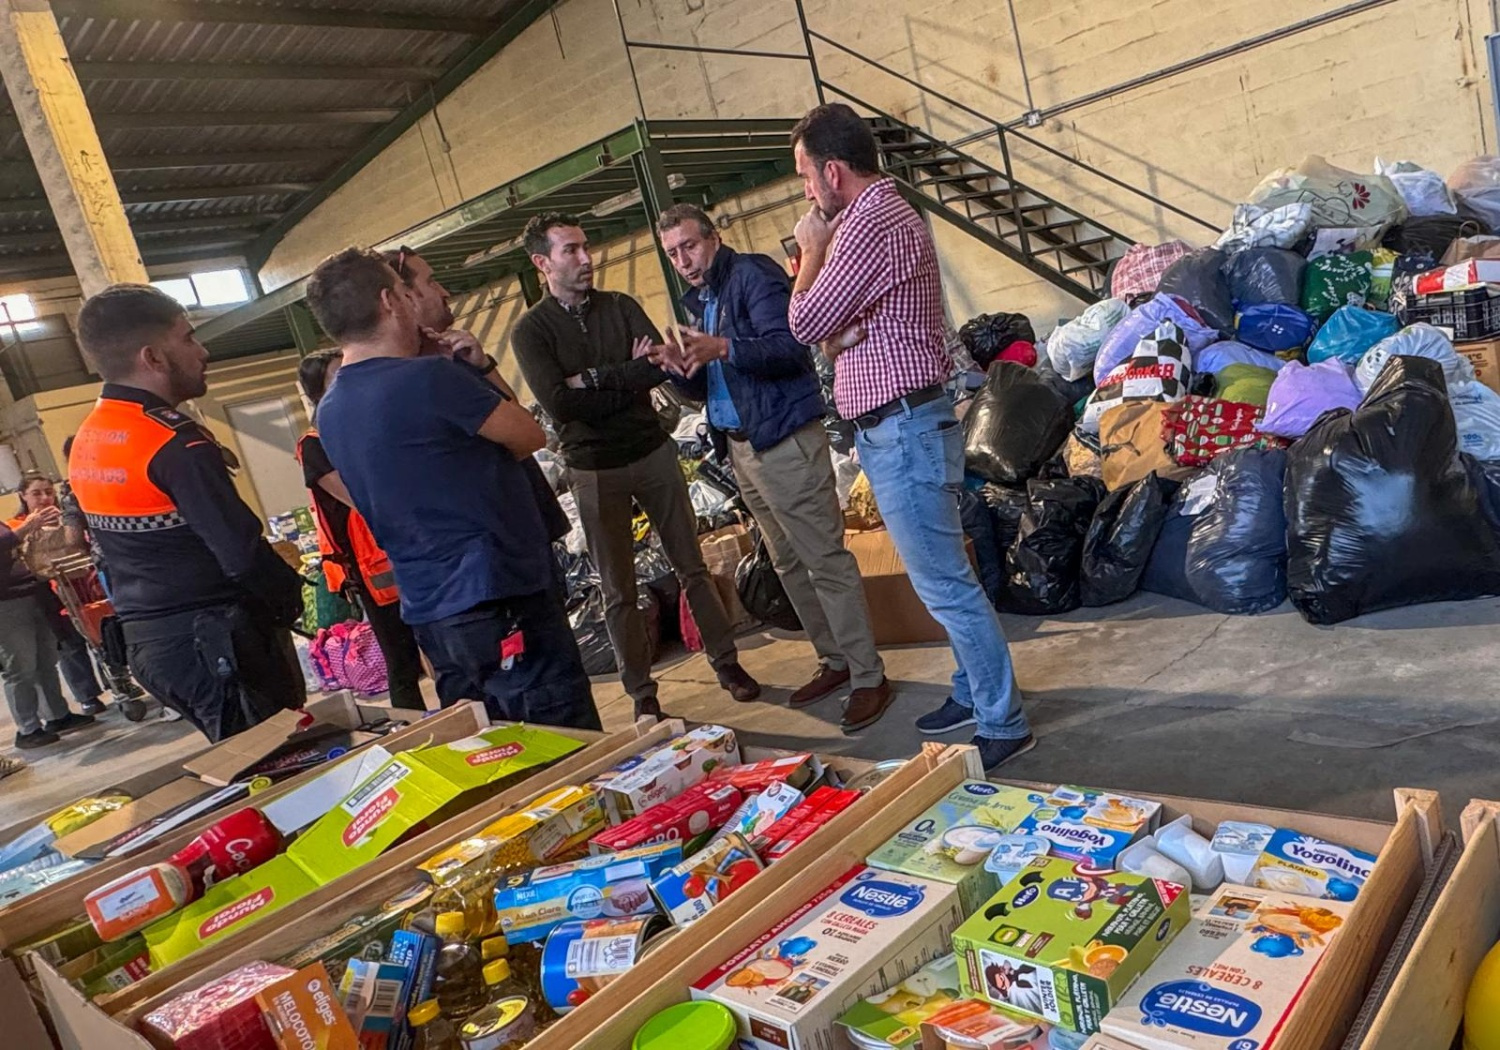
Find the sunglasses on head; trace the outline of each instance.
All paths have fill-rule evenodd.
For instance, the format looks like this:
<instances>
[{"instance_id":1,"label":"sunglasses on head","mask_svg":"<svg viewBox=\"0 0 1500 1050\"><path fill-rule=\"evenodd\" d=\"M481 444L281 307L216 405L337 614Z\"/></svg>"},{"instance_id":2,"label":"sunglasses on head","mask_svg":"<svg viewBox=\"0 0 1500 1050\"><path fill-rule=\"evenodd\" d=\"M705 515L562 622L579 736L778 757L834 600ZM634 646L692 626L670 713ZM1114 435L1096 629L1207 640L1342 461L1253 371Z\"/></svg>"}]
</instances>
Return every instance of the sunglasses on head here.
<instances>
[{"instance_id":1,"label":"sunglasses on head","mask_svg":"<svg viewBox=\"0 0 1500 1050\"><path fill-rule=\"evenodd\" d=\"M410 258L416 255L415 251L405 246L401 246L396 253L393 268L397 275L404 281L408 281L410 277L406 269L407 263Z\"/></svg>"}]
</instances>

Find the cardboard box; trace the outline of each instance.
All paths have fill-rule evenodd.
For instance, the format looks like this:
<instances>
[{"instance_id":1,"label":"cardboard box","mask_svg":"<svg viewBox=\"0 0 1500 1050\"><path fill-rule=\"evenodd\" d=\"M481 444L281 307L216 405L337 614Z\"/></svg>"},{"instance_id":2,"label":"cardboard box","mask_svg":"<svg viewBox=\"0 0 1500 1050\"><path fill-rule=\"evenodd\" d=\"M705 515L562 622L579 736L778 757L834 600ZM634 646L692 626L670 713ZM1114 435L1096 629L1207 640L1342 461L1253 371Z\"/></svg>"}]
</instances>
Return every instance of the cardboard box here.
<instances>
[{"instance_id":1,"label":"cardboard box","mask_svg":"<svg viewBox=\"0 0 1500 1050\"><path fill-rule=\"evenodd\" d=\"M53 845L54 849L68 857L76 857L84 850L122 834L180 806L212 793L215 787L193 778L184 777L173 781L67 835L59 837Z\"/></svg>"},{"instance_id":2,"label":"cardboard box","mask_svg":"<svg viewBox=\"0 0 1500 1050\"><path fill-rule=\"evenodd\" d=\"M875 867L917 875L956 885L966 914L974 912L1000 889L999 877L985 868L985 860L1002 835L1013 830L1037 808L1042 796L1027 789L975 780L965 781L868 857L868 863Z\"/></svg>"},{"instance_id":3,"label":"cardboard box","mask_svg":"<svg viewBox=\"0 0 1500 1050\"><path fill-rule=\"evenodd\" d=\"M681 842L664 842L524 872L511 876L495 889L495 906L501 928L512 945L542 940L561 923L575 919L620 918L657 911L648 884L665 870L683 859Z\"/></svg>"},{"instance_id":4,"label":"cardboard box","mask_svg":"<svg viewBox=\"0 0 1500 1050\"><path fill-rule=\"evenodd\" d=\"M611 825L618 825L679 794L704 780L718 767L740 764L739 747L733 730L722 726L704 725L678 737L664 746L641 756L636 756L589 783L600 792Z\"/></svg>"},{"instance_id":5,"label":"cardboard box","mask_svg":"<svg viewBox=\"0 0 1500 1050\"><path fill-rule=\"evenodd\" d=\"M753 550L753 540L747 528L743 525L736 524L723 527L700 537L700 551L711 574L733 579L739 562Z\"/></svg>"},{"instance_id":6,"label":"cardboard box","mask_svg":"<svg viewBox=\"0 0 1500 1050\"><path fill-rule=\"evenodd\" d=\"M358 726L364 720L350 693L342 691L322 700L310 703L304 711L280 711L263 722L222 742L182 764L184 770L206 783L221 786L229 785L243 772L274 752L301 729L316 723L325 723L350 728Z\"/></svg>"},{"instance_id":7,"label":"cardboard box","mask_svg":"<svg viewBox=\"0 0 1500 1050\"><path fill-rule=\"evenodd\" d=\"M722 827L741 805L744 795L732 785L703 782L617 826L601 830L590 840L589 851L595 855L661 842L681 842L685 849Z\"/></svg>"},{"instance_id":8,"label":"cardboard box","mask_svg":"<svg viewBox=\"0 0 1500 1050\"><path fill-rule=\"evenodd\" d=\"M979 999L1086 1034L1097 1032L1105 1014L1191 919L1188 888L1122 872L1104 872L1065 860L1044 858L1037 861L959 928L952 941L960 960L960 976L965 996Z\"/></svg>"},{"instance_id":9,"label":"cardboard box","mask_svg":"<svg viewBox=\"0 0 1500 1050\"><path fill-rule=\"evenodd\" d=\"M1118 854L1137 838L1151 830L1162 808L1158 802L1090 788L1063 785L1043 794L1033 814L1021 822L1019 830L1039 835L1051 841L1053 856L1092 864L1096 867L1112 867Z\"/></svg>"},{"instance_id":10,"label":"cardboard box","mask_svg":"<svg viewBox=\"0 0 1500 1050\"><path fill-rule=\"evenodd\" d=\"M544 863L583 844L594 834L605 827L604 814L596 792L592 788L568 786L543 795L524 811L502 817L477 833L437 853L418 864L417 868L438 886L454 878L461 880L478 874L481 862L494 865L501 871Z\"/></svg>"},{"instance_id":11,"label":"cardboard box","mask_svg":"<svg viewBox=\"0 0 1500 1050\"><path fill-rule=\"evenodd\" d=\"M902 1050L918 1046L922 1039L921 1024L958 1001L960 993L956 957L949 953L934 960L904 980L858 1002L840 1018L838 1023L849 1030L859 1046L877 1045Z\"/></svg>"},{"instance_id":12,"label":"cardboard box","mask_svg":"<svg viewBox=\"0 0 1500 1050\"><path fill-rule=\"evenodd\" d=\"M1105 1017L1102 1031L1146 1050L1225 1050L1226 1046L1269 1046L1324 954L1345 925L1352 904L1226 884L1198 909L1188 926Z\"/></svg>"},{"instance_id":13,"label":"cardboard box","mask_svg":"<svg viewBox=\"0 0 1500 1050\"><path fill-rule=\"evenodd\" d=\"M845 531L845 545L854 554L862 579L876 645L890 645L947 641L947 634L927 610L911 584L903 562L886 529L867 531Z\"/></svg>"},{"instance_id":14,"label":"cardboard box","mask_svg":"<svg viewBox=\"0 0 1500 1050\"><path fill-rule=\"evenodd\" d=\"M281 1050L360 1050L359 1038L340 1005L336 989L323 965L318 962L258 991L255 997L271 1032Z\"/></svg>"},{"instance_id":15,"label":"cardboard box","mask_svg":"<svg viewBox=\"0 0 1500 1050\"><path fill-rule=\"evenodd\" d=\"M250 871L209 888L201 899L147 927L143 933L149 947L152 969L158 970L262 920L316 888L320 883L288 856L283 854Z\"/></svg>"},{"instance_id":16,"label":"cardboard box","mask_svg":"<svg viewBox=\"0 0 1500 1050\"><path fill-rule=\"evenodd\" d=\"M822 763L811 753L804 752L779 758L718 768L709 775L710 780L717 783L729 783L747 793L759 791L777 783L785 783L799 790L804 790L823 773Z\"/></svg>"},{"instance_id":17,"label":"cardboard box","mask_svg":"<svg viewBox=\"0 0 1500 1050\"><path fill-rule=\"evenodd\" d=\"M1263 888L1339 901L1353 901L1370 876L1376 861L1373 854L1349 848L1289 829L1278 829L1255 864L1252 874L1252 884Z\"/></svg>"},{"instance_id":18,"label":"cardboard box","mask_svg":"<svg viewBox=\"0 0 1500 1050\"><path fill-rule=\"evenodd\" d=\"M720 1002L736 1016L742 1050L813 1050L827 1045L825 1033L859 1000L885 988L891 974L907 973L948 952L949 939L963 918L953 886L861 866L852 868L740 952L693 983L692 998Z\"/></svg>"},{"instance_id":19,"label":"cardboard box","mask_svg":"<svg viewBox=\"0 0 1500 1050\"><path fill-rule=\"evenodd\" d=\"M1500 391L1500 339L1456 344L1455 349L1470 362L1479 381L1493 390Z\"/></svg>"}]
</instances>

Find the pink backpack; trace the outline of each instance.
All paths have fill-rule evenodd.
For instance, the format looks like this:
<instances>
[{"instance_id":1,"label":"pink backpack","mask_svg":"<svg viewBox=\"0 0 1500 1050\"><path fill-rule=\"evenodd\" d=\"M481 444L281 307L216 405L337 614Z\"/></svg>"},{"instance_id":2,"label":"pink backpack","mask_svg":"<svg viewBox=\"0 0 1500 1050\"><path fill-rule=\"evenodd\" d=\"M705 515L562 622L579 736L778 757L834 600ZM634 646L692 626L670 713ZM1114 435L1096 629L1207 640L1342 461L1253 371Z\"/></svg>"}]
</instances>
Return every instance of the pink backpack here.
<instances>
[{"instance_id":1,"label":"pink backpack","mask_svg":"<svg viewBox=\"0 0 1500 1050\"><path fill-rule=\"evenodd\" d=\"M387 662L368 622L344 622L320 631L309 647L312 663L320 678L333 689L347 688L362 696L372 696L388 691Z\"/></svg>"}]
</instances>

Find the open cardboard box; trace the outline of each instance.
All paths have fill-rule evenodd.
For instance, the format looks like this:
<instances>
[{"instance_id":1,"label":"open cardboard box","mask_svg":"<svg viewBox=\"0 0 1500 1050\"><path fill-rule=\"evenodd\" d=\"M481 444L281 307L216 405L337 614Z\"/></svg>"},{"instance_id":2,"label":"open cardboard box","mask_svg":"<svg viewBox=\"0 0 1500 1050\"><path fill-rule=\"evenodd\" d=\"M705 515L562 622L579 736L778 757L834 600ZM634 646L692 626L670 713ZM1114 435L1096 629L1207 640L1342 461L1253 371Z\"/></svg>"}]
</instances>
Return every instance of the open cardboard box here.
<instances>
[{"instance_id":1,"label":"open cardboard box","mask_svg":"<svg viewBox=\"0 0 1500 1050\"><path fill-rule=\"evenodd\" d=\"M1464 850L1404 962L1363 1040L1358 1043L1359 1050L1449 1050L1461 1024L1469 986L1482 959L1500 939L1500 802L1473 800L1461 815Z\"/></svg>"},{"instance_id":2,"label":"open cardboard box","mask_svg":"<svg viewBox=\"0 0 1500 1050\"><path fill-rule=\"evenodd\" d=\"M63 1049L102 1047L148 1048L148 1042L133 1029L136 1021L166 1000L254 960L279 958L302 944L339 928L349 917L371 909L410 886L418 878L413 865L439 848L472 834L504 813L524 808L533 798L562 784L586 781L629 757L684 732L683 722L673 720L653 726L645 723L635 733L622 733L571 757L524 785L533 790L499 807L500 798L412 841L358 872L358 880L344 879L303 901L307 908L286 911L275 929L252 930L215 948L212 961L183 973L154 975L114 996L90 1003L48 965L39 962L37 968ZM935 772L948 750L932 744L924 754L901 768L808 840L673 940L682 952L708 943L765 895L773 892L913 784ZM568 1016L563 1032L584 1033L607 1021L629 992L614 992L612 984ZM873 764L867 760L822 756L824 762L846 778L866 772ZM788 753L742 744L742 756L747 763ZM959 755L942 768L948 787L964 778ZM544 1042L550 1048L559 1026L551 1027Z\"/></svg>"},{"instance_id":3,"label":"open cardboard box","mask_svg":"<svg viewBox=\"0 0 1500 1050\"><path fill-rule=\"evenodd\" d=\"M1138 792L1163 803L1163 822L1191 813L1196 830L1211 833L1221 820L1236 819L1290 827L1378 854L1379 859L1339 940L1330 949L1276 1043L1276 1050L1331 1050L1339 1046L1420 885L1442 824L1435 792L1398 790L1395 824ZM609 985L611 1016L589 1015L592 1031L575 1024L592 1001L546 1031L546 1050L628 1050L635 1031L659 1010L688 999L690 984L740 950L880 845L958 782L973 775L962 763L940 762L930 775L910 785L877 812L864 810L852 831L768 895L761 895L720 928L710 943L674 953L676 966L649 974L633 971ZM972 748L958 747L951 752L973 754ZM1406 1048L1420 1044L1389 1044Z\"/></svg>"}]
</instances>

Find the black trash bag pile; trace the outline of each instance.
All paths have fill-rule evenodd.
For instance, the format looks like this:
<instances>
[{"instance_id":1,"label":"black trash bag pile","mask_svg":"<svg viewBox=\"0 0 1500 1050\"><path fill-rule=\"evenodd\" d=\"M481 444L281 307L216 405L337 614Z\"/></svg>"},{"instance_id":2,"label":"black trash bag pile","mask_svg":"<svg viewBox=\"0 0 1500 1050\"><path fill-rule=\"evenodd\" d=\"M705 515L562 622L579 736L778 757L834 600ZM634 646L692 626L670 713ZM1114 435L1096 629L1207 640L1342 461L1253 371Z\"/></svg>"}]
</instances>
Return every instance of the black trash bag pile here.
<instances>
[{"instance_id":1,"label":"black trash bag pile","mask_svg":"<svg viewBox=\"0 0 1500 1050\"><path fill-rule=\"evenodd\" d=\"M1301 253L1287 249L1268 247L1243 249L1231 255L1225 266L1225 274L1231 296L1237 308L1265 304L1299 305L1303 271L1307 261Z\"/></svg>"},{"instance_id":2,"label":"black trash bag pile","mask_svg":"<svg viewBox=\"0 0 1500 1050\"><path fill-rule=\"evenodd\" d=\"M980 582L991 604L998 604L1005 585L1005 549L997 543L994 523L988 507L979 493L966 488L959 494L959 504L962 526L966 535L972 542L976 566Z\"/></svg>"},{"instance_id":3,"label":"black trash bag pile","mask_svg":"<svg viewBox=\"0 0 1500 1050\"><path fill-rule=\"evenodd\" d=\"M1007 554L1007 590L1002 608L1006 611L1035 615L1058 614L1076 609L1081 605L1080 568L1085 536L1106 488L1100 480L1087 477L1035 479L1027 484L1028 505L1020 521L1018 535Z\"/></svg>"},{"instance_id":4,"label":"black trash bag pile","mask_svg":"<svg viewBox=\"0 0 1500 1050\"><path fill-rule=\"evenodd\" d=\"M775 570L763 538L758 537L755 548L741 560L736 569L735 578L738 595L747 612L768 626L789 631L801 631L802 624Z\"/></svg>"},{"instance_id":5,"label":"black trash bag pile","mask_svg":"<svg viewBox=\"0 0 1500 1050\"><path fill-rule=\"evenodd\" d=\"M655 601L656 615L650 618L655 624L653 637L680 637L680 628L678 615L680 584L663 552L649 543L636 552L635 569L638 594L651 596Z\"/></svg>"},{"instance_id":6,"label":"black trash bag pile","mask_svg":"<svg viewBox=\"0 0 1500 1050\"><path fill-rule=\"evenodd\" d=\"M1073 406L1050 387L1033 370L1013 362L1001 361L990 368L985 382L964 420L966 471L992 483L1020 484L1035 476L1043 464L1057 452L1073 426Z\"/></svg>"},{"instance_id":7,"label":"black trash bag pile","mask_svg":"<svg viewBox=\"0 0 1500 1050\"><path fill-rule=\"evenodd\" d=\"M1033 327L1027 316L1017 313L980 314L961 326L958 331L959 338L976 364L986 371L1006 349L1016 342L1023 342L1035 345L1036 339Z\"/></svg>"},{"instance_id":8,"label":"black trash bag pile","mask_svg":"<svg viewBox=\"0 0 1500 1050\"><path fill-rule=\"evenodd\" d=\"M1172 263L1163 274L1156 293L1179 296L1193 306L1208 325L1223 332L1232 331L1235 325L1235 310L1224 268L1227 258L1226 253L1216 248L1200 248Z\"/></svg>"},{"instance_id":9,"label":"black trash bag pile","mask_svg":"<svg viewBox=\"0 0 1500 1050\"><path fill-rule=\"evenodd\" d=\"M1477 236L1488 232L1483 223L1473 218L1454 214L1412 217L1387 231L1382 241L1382 246L1395 250L1398 254L1421 253L1429 255L1435 260L1441 258L1453 241L1466 237Z\"/></svg>"},{"instance_id":10,"label":"black trash bag pile","mask_svg":"<svg viewBox=\"0 0 1500 1050\"><path fill-rule=\"evenodd\" d=\"M1289 591L1292 602L1311 624L1332 624L1378 610L1428 602L1466 600L1500 593L1500 544L1485 518L1480 491L1456 451L1456 432L1440 361L1396 356L1389 361L1357 410L1326 415L1290 450L1285 491L1289 557Z\"/></svg>"},{"instance_id":11,"label":"black trash bag pile","mask_svg":"<svg viewBox=\"0 0 1500 1050\"><path fill-rule=\"evenodd\" d=\"M568 608L568 616L586 674L593 676L613 673L617 668L614 652L607 631L605 617L603 592L596 579L582 590L577 601Z\"/></svg>"},{"instance_id":12,"label":"black trash bag pile","mask_svg":"<svg viewBox=\"0 0 1500 1050\"><path fill-rule=\"evenodd\" d=\"M1107 494L1099 504L1084 539L1080 567L1081 601L1084 606L1097 607L1125 600L1137 590L1166 517L1171 498L1178 486L1175 481L1160 478L1153 472L1142 479Z\"/></svg>"},{"instance_id":13,"label":"black trash bag pile","mask_svg":"<svg viewBox=\"0 0 1500 1050\"><path fill-rule=\"evenodd\" d=\"M1141 581L1142 589L1199 604L1221 614L1247 615L1274 610L1286 598L1286 524L1282 507L1286 454L1283 450L1241 449L1221 455L1192 480L1185 482L1172 502Z\"/></svg>"},{"instance_id":14,"label":"black trash bag pile","mask_svg":"<svg viewBox=\"0 0 1500 1050\"><path fill-rule=\"evenodd\" d=\"M1075 416L1081 411L1081 402L1085 401L1095 388L1091 369L1077 380L1066 380L1043 354L1032 371L1065 402L1076 409Z\"/></svg>"}]
</instances>

